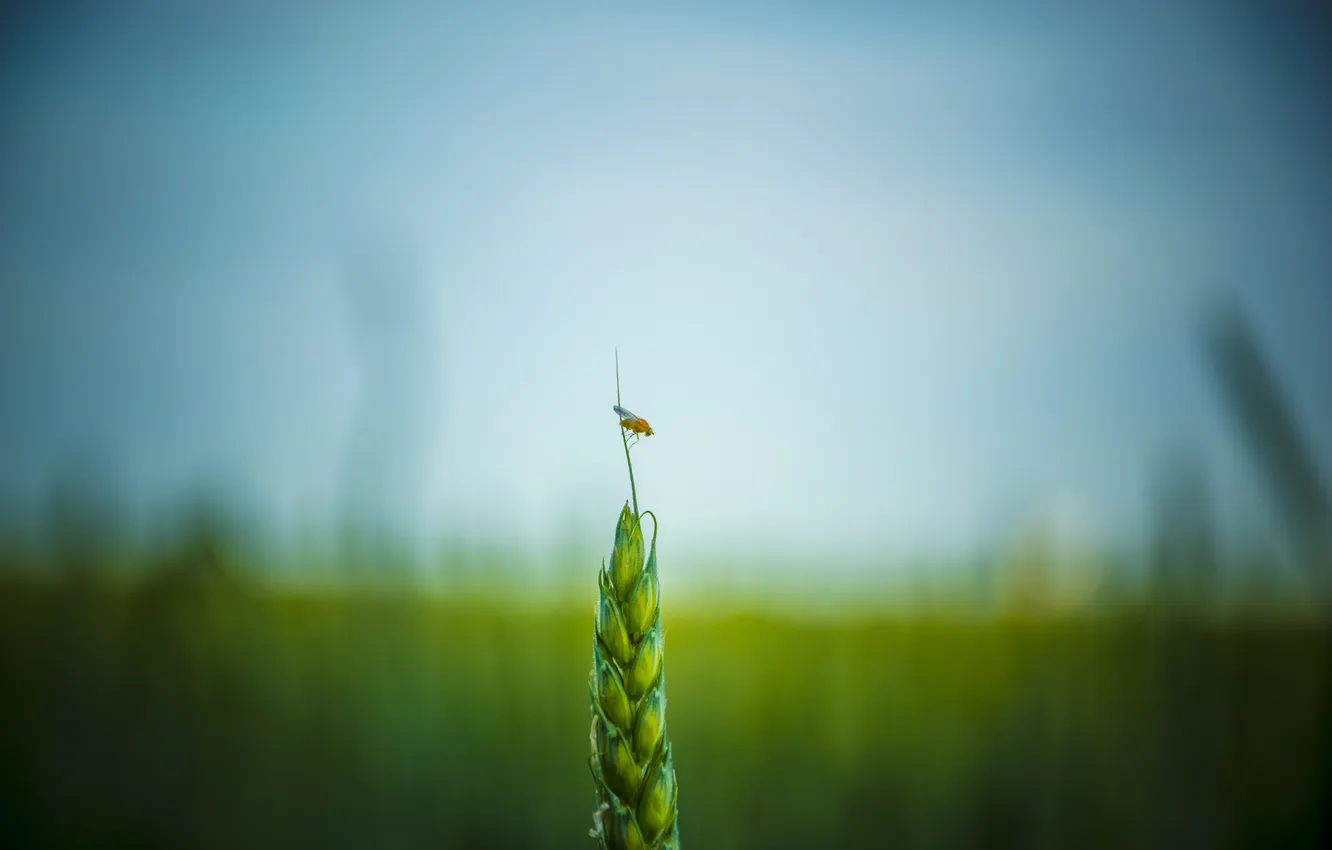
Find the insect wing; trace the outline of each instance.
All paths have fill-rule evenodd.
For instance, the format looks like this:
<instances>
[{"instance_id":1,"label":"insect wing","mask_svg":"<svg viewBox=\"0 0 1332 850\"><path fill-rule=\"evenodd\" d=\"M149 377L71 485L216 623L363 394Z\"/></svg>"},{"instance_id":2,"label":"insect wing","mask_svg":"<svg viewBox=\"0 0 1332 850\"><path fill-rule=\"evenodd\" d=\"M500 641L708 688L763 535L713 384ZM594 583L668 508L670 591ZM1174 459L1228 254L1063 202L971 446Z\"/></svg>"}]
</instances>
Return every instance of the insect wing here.
<instances>
[{"instance_id":1,"label":"insect wing","mask_svg":"<svg viewBox=\"0 0 1332 850\"><path fill-rule=\"evenodd\" d=\"M622 421L635 421L639 419L636 415L624 408L616 404L613 408L614 412L619 416Z\"/></svg>"}]
</instances>

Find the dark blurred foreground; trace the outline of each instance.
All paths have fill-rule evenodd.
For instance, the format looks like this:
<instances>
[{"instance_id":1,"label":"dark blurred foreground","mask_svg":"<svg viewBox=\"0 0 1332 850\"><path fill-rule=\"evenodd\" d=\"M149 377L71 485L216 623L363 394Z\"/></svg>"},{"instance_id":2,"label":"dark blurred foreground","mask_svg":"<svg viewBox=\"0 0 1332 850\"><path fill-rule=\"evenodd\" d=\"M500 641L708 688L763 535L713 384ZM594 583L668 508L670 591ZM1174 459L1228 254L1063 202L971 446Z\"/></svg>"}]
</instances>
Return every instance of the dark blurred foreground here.
<instances>
[{"instance_id":1,"label":"dark blurred foreground","mask_svg":"<svg viewBox=\"0 0 1332 850\"><path fill-rule=\"evenodd\" d=\"M7 847L265 848L590 847L591 781L586 767L591 608L518 609L500 599L431 597L386 590L327 593L263 590L221 568L168 570L132 589L89 580L4 579L0 589L0 829ZM1329 630L1314 619L1258 610L1226 617L1147 608L1089 615L929 614L799 621L759 615L707 615L666 604L667 668L684 840L696 848L934 847L1322 847L1328 717Z\"/></svg>"}]
</instances>

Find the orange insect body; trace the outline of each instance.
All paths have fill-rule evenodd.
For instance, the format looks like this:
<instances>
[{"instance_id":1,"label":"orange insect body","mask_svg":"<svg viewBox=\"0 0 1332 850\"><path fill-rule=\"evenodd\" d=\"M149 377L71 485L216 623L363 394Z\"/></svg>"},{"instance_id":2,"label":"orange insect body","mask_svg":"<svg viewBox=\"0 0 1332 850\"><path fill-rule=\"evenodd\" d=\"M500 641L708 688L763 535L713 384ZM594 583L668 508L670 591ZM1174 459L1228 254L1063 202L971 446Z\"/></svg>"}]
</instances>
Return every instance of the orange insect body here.
<instances>
[{"instance_id":1,"label":"orange insect body","mask_svg":"<svg viewBox=\"0 0 1332 850\"><path fill-rule=\"evenodd\" d=\"M647 421L635 415L623 407L617 405L612 408L620 418L620 426L625 429L638 435L647 436L653 436L653 430Z\"/></svg>"}]
</instances>

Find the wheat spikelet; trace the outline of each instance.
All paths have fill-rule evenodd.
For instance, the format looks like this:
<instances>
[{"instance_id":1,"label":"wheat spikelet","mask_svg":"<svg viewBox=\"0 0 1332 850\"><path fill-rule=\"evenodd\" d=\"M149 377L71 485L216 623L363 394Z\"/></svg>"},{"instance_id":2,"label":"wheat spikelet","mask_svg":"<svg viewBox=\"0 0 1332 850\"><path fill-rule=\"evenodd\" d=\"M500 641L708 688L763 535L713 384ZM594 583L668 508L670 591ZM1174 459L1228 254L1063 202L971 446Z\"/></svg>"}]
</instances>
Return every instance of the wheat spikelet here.
<instances>
[{"instance_id":1,"label":"wheat spikelet","mask_svg":"<svg viewBox=\"0 0 1332 850\"><path fill-rule=\"evenodd\" d=\"M619 517L609 569L604 562L599 574L599 598L596 610L592 673L590 679L592 715L590 768L596 785L598 807L591 833L605 850L677 849L678 841L675 773L665 727L665 685L657 571L655 531L645 565L641 520L626 503Z\"/></svg>"}]
</instances>

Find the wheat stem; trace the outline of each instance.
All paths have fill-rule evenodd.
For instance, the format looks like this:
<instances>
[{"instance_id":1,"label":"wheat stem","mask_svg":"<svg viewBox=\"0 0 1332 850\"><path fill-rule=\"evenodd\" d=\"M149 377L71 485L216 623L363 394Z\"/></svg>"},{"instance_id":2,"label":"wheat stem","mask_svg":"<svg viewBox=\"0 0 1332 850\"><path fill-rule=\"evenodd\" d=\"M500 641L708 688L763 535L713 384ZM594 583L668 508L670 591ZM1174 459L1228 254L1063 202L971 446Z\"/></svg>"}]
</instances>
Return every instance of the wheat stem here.
<instances>
[{"instance_id":1,"label":"wheat stem","mask_svg":"<svg viewBox=\"0 0 1332 850\"><path fill-rule=\"evenodd\" d=\"M636 487L633 474L632 465L627 437L627 433L623 427L620 428L628 469L631 486L631 494L635 516L639 515L636 493ZM618 347L615 351L616 373L617 407L622 405L620 386L618 362Z\"/></svg>"}]
</instances>

